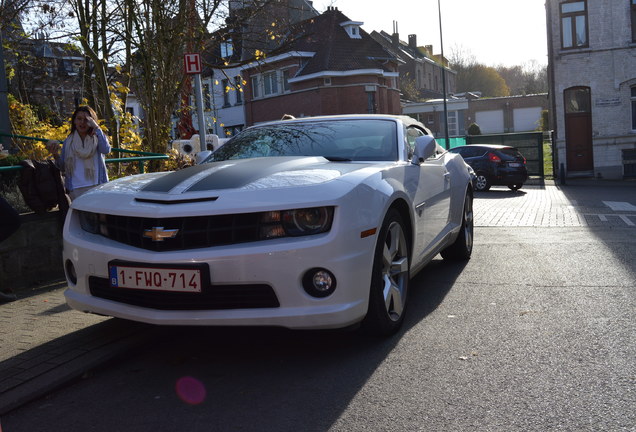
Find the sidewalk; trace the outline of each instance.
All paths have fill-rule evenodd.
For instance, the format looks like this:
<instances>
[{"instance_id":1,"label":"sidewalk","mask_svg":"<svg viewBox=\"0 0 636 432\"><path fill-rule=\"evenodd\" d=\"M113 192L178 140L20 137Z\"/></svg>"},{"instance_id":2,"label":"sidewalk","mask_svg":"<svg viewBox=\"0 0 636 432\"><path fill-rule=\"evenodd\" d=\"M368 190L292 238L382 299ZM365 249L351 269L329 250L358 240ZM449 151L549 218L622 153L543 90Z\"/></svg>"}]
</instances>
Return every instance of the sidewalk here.
<instances>
[{"instance_id":1,"label":"sidewalk","mask_svg":"<svg viewBox=\"0 0 636 432\"><path fill-rule=\"evenodd\" d=\"M148 326L71 310L65 303L63 293L66 286L62 281L51 285L18 292L18 301L0 304L0 382L0 416L28 402L43 396L71 380L81 377L84 373L138 345Z\"/></svg>"}]
</instances>

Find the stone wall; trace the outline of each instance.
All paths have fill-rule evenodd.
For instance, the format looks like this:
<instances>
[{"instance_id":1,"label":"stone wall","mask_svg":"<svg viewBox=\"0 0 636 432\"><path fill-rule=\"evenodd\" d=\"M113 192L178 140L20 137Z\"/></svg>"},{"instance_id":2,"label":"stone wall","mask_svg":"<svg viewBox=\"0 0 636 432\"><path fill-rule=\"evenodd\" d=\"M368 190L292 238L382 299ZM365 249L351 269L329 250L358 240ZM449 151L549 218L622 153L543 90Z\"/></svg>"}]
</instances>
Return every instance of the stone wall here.
<instances>
[{"instance_id":1,"label":"stone wall","mask_svg":"<svg viewBox=\"0 0 636 432\"><path fill-rule=\"evenodd\" d=\"M0 287L11 287L14 291L27 289L41 285L46 285L64 280L64 274L62 262L62 233L57 210L40 215L31 213L21 215L21 225L17 232L0 244Z\"/></svg>"}]
</instances>

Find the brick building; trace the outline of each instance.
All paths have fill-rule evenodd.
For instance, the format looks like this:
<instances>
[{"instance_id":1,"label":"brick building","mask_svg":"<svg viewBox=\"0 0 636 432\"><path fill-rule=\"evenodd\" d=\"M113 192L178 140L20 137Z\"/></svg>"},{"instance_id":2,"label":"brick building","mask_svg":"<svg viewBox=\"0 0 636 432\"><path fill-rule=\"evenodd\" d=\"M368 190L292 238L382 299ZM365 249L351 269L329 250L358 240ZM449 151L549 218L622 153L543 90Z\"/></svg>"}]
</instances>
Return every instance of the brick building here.
<instances>
[{"instance_id":1,"label":"brick building","mask_svg":"<svg viewBox=\"0 0 636 432\"><path fill-rule=\"evenodd\" d=\"M257 65L243 69L242 75L247 85L245 93L245 113L247 125L281 118L286 113L297 117L318 115L368 113L401 114L400 93L398 86L398 59L389 53L360 27L364 23L351 20L336 8L331 8L314 18L302 22L292 28L295 40L287 52L266 59Z\"/></svg>"},{"instance_id":2,"label":"brick building","mask_svg":"<svg viewBox=\"0 0 636 432\"><path fill-rule=\"evenodd\" d=\"M547 0L546 5L548 40L551 122L559 163L563 164L567 176L593 176L605 178L620 178L636 175L636 88L636 0Z\"/></svg>"},{"instance_id":3,"label":"brick building","mask_svg":"<svg viewBox=\"0 0 636 432\"><path fill-rule=\"evenodd\" d=\"M448 62L445 58L441 60L441 55L432 55L433 46L429 45L421 47L417 45L417 38L415 34L408 35L408 44L401 40L395 23L395 32L390 35L383 31L379 32L373 31L371 36L393 54L400 59L399 70L401 80L415 89L417 95L409 95L418 99L431 99L443 97L443 81L445 72L447 94L452 94L456 92L456 72L447 67ZM440 62L435 60L440 58Z\"/></svg>"},{"instance_id":4,"label":"brick building","mask_svg":"<svg viewBox=\"0 0 636 432\"><path fill-rule=\"evenodd\" d=\"M246 127L245 98L247 81L242 80L243 61L252 56L255 50L266 51L276 48L277 39L273 40L267 38L266 28L275 22L275 28L286 28L299 22L320 15L309 0L284 0L278 1L262 13L254 16L247 22L233 18L240 15L254 3L247 0L230 0L230 16L227 29L217 32L209 41L207 49L203 54L205 66L202 75L202 84L205 122L208 134L215 134L221 137L229 137L237 134ZM196 126L198 122L196 113L193 113L193 121Z\"/></svg>"},{"instance_id":5,"label":"brick building","mask_svg":"<svg viewBox=\"0 0 636 432\"><path fill-rule=\"evenodd\" d=\"M13 66L15 73L9 84L9 89L12 94L16 95L21 102L38 106L51 114L61 122L69 118L76 105L81 102L82 95L82 74L84 66L84 57L78 49L69 44L57 43L42 39L21 39L16 45L16 52L7 54L6 61ZM22 60L17 61L18 57Z\"/></svg>"}]
</instances>

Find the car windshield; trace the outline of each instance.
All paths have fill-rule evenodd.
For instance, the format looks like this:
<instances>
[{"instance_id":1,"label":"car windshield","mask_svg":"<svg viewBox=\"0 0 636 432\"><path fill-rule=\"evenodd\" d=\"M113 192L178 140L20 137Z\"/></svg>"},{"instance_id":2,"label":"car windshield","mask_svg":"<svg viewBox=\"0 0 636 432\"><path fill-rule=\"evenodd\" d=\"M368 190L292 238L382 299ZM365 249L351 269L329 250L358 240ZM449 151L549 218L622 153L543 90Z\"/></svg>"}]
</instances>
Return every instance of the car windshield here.
<instances>
[{"instance_id":1,"label":"car windshield","mask_svg":"<svg viewBox=\"0 0 636 432\"><path fill-rule=\"evenodd\" d=\"M302 122L292 121L249 128L236 136L210 155L206 162L274 156L321 156L333 161L394 161L398 159L396 122L389 120L363 119L347 119L343 120L315 121Z\"/></svg>"}]
</instances>

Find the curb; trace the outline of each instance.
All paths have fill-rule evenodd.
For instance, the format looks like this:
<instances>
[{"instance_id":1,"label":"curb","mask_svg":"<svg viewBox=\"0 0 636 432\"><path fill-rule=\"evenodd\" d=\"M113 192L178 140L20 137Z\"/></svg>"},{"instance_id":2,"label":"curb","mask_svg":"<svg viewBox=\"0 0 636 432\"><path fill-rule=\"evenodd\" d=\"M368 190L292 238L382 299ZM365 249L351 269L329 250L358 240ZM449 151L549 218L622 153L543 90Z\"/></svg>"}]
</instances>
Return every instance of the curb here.
<instances>
[{"instance_id":1,"label":"curb","mask_svg":"<svg viewBox=\"0 0 636 432\"><path fill-rule=\"evenodd\" d=\"M0 365L0 416L27 403L42 397L72 380L79 378L87 372L131 350L142 346L143 342L148 340L149 329L146 325L112 319L67 335L34 348L16 357L3 361Z\"/></svg>"}]
</instances>

